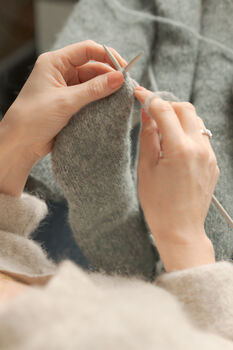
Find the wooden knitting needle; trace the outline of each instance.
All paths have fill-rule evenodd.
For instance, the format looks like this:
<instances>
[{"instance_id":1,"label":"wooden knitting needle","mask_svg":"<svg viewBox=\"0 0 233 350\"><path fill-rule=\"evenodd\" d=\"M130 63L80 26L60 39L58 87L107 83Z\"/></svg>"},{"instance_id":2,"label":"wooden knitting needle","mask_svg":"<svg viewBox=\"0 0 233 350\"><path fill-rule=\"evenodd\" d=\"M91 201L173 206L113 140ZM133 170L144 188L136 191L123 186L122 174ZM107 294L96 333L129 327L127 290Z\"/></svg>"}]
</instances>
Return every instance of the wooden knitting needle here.
<instances>
[{"instance_id":1,"label":"wooden knitting needle","mask_svg":"<svg viewBox=\"0 0 233 350\"><path fill-rule=\"evenodd\" d=\"M136 56L130 61L126 67L124 67L122 72L124 73L125 72L126 74L139 59L143 54L145 52L141 51L136 55L138 56Z\"/></svg>"},{"instance_id":2,"label":"wooden knitting needle","mask_svg":"<svg viewBox=\"0 0 233 350\"><path fill-rule=\"evenodd\" d=\"M103 45L104 48L109 57L113 64L117 71L118 70L122 70L122 68L119 63L115 57L107 47L108 46Z\"/></svg>"},{"instance_id":3,"label":"wooden knitting needle","mask_svg":"<svg viewBox=\"0 0 233 350\"><path fill-rule=\"evenodd\" d=\"M108 46L103 45L104 48L109 57L113 64L116 69L117 70L122 71L123 74L128 72L132 67L138 60L142 55L143 53L143 51L141 51L128 63L126 67L122 68L119 63L115 57L107 47Z\"/></svg>"}]
</instances>

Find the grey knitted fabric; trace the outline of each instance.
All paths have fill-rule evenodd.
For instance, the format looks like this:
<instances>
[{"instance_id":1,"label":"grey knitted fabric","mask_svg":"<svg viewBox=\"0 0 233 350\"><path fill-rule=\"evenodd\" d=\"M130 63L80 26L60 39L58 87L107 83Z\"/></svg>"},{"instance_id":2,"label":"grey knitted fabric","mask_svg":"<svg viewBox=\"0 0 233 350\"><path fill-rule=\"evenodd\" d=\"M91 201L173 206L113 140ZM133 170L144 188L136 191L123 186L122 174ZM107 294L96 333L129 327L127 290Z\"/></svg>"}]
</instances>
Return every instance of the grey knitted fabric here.
<instances>
[{"instance_id":1,"label":"grey knitted fabric","mask_svg":"<svg viewBox=\"0 0 233 350\"><path fill-rule=\"evenodd\" d=\"M199 45L198 39L191 33L181 28L174 27L174 26L162 23L156 23L157 35L155 45L152 51L152 64L159 90L170 91L184 101L189 101L192 91L192 87ZM200 31L201 19L201 0L177 0L175 6L171 6L171 0L156 0L156 15L181 23L198 32Z\"/></svg>"},{"instance_id":2,"label":"grey knitted fabric","mask_svg":"<svg viewBox=\"0 0 233 350\"><path fill-rule=\"evenodd\" d=\"M38 196L41 198L58 202L62 201L64 198L62 191L59 187L55 180L52 172L51 159L50 153L44 158L32 168L31 172L26 184L25 191Z\"/></svg>"},{"instance_id":3,"label":"grey knitted fabric","mask_svg":"<svg viewBox=\"0 0 233 350\"><path fill-rule=\"evenodd\" d=\"M223 52L212 45L204 43L200 43L198 61L194 84L192 100L200 117L204 120L206 127L213 131L212 145L216 154L221 173L215 192L216 196L233 217L233 203L232 199L233 193L233 108L233 95L232 91L233 83L233 55ZM228 0L215 1L209 0L205 0L204 4L202 26L202 34L206 37L217 40L233 50L233 2ZM206 223L206 229L208 234L214 243L216 254L218 259L233 257L233 230L211 204Z\"/></svg>"},{"instance_id":4,"label":"grey knitted fabric","mask_svg":"<svg viewBox=\"0 0 233 350\"><path fill-rule=\"evenodd\" d=\"M130 131L132 119L131 111L134 99L133 95L134 85L128 75L122 88L112 96L90 104L77 113L57 137L56 142L52 155L52 160L54 175L68 202L69 208L69 221L73 232L78 244L94 269L104 271L110 274L114 273L144 277L148 279L152 278L155 267L155 253L143 220L139 212L139 206L135 187L130 168Z\"/></svg>"}]
</instances>

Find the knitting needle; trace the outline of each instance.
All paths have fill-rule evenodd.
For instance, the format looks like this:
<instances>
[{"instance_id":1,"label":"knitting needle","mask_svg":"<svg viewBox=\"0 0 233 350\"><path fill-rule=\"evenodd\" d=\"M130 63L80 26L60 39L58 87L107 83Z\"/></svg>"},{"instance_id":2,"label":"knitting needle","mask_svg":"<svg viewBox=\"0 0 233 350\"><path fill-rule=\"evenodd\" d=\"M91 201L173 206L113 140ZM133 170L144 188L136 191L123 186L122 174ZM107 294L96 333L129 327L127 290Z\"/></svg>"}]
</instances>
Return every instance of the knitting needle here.
<instances>
[{"instance_id":1,"label":"knitting needle","mask_svg":"<svg viewBox=\"0 0 233 350\"><path fill-rule=\"evenodd\" d=\"M217 198L213 195L212 197L212 201L213 203L221 214L229 224L233 229L233 221L229 214L227 212L224 208L220 203Z\"/></svg>"},{"instance_id":2,"label":"knitting needle","mask_svg":"<svg viewBox=\"0 0 233 350\"><path fill-rule=\"evenodd\" d=\"M117 70L122 71L123 74L128 72L132 67L138 60L141 57L143 53L143 51L141 51L128 63L126 67L122 68L119 63L116 59L115 57L108 48L104 45L103 46L110 59Z\"/></svg>"},{"instance_id":3,"label":"knitting needle","mask_svg":"<svg viewBox=\"0 0 233 350\"><path fill-rule=\"evenodd\" d=\"M140 51L137 56L136 56L130 61L126 67L124 67L122 73L126 73L131 69L133 65L137 62L144 52L142 51Z\"/></svg>"},{"instance_id":4,"label":"knitting needle","mask_svg":"<svg viewBox=\"0 0 233 350\"><path fill-rule=\"evenodd\" d=\"M112 62L116 69L122 71L123 74L128 72L132 67L138 60L142 55L143 53L143 51L139 52L138 55L133 58L127 65L127 66L122 69L122 68L119 63L109 49L104 45L103 46L104 48ZM213 195L212 198L212 202L220 213L225 219L232 228L233 228L233 220L224 208L220 203L217 198Z\"/></svg>"},{"instance_id":5,"label":"knitting needle","mask_svg":"<svg viewBox=\"0 0 233 350\"><path fill-rule=\"evenodd\" d=\"M116 70L120 70L121 72L122 68L119 63L115 57L108 48L104 45L103 46L104 48L109 57L113 64L116 69Z\"/></svg>"}]
</instances>

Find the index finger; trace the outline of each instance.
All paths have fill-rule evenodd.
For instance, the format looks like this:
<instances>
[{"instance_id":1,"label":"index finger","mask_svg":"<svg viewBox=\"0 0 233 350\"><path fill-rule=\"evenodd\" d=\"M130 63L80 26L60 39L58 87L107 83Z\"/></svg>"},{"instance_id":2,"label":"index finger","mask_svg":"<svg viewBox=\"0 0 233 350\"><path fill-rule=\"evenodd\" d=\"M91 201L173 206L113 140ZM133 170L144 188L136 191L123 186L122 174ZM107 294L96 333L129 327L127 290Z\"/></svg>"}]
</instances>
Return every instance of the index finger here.
<instances>
[{"instance_id":1,"label":"index finger","mask_svg":"<svg viewBox=\"0 0 233 350\"><path fill-rule=\"evenodd\" d=\"M158 97L152 99L149 105L149 111L155 121L156 121L159 131L162 135L163 143L163 147L164 151L171 149L173 149L181 142L179 141L183 139L184 133L178 118L170 103L165 101ZM135 95L143 105L146 101L153 93L150 91L141 87L137 87L135 90Z\"/></svg>"},{"instance_id":2,"label":"index finger","mask_svg":"<svg viewBox=\"0 0 233 350\"><path fill-rule=\"evenodd\" d=\"M68 60L70 64L76 67L84 64L91 60L97 61L110 64L114 68L115 68L111 60L107 54L103 46L91 40L87 40L75 44L69 45L61 49L55 51L56 54L60 55ZM126 66L127 62L121 57L117 51L112 48L108 48L113 54L122 67Z\"/></svg>"}]
</instances>

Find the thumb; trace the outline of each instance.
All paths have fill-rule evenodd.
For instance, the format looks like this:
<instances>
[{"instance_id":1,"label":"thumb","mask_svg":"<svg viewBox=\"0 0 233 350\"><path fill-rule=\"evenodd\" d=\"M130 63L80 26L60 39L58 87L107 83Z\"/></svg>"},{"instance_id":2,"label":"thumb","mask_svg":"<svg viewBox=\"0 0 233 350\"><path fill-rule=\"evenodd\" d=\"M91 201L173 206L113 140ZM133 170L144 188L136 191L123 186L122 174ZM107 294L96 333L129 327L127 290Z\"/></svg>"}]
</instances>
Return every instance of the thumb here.
<instances>
[{"instance_id":1,"label":"thumb","mask_svg":"<svg viewBox=\"0 0 233 350\"><path fill-rule=\"evenodd\" d=\"M152 167L156 165L158 163L160 152L160 142L158 130L157 126L155 121L148 116L144 109L142 111L142 126L140 134L140 140L139 163L139 168Z\"/></svg>"},{"instance_id":2,"label":"thumb","mask_svg":"<svg viewBox=\"0 0 233 350\"><path fill-rule=\"evenodd\" d=\"M73 86L68 87L69 94L71 94L73 103L72 104L74 108L74 113L76 112L87 104L96 100L98 100L107 96L118 90L124 82L124 78L123 74L119 71L110 72L105 74L99 75L94 78L87 81L87 82L83 83Z\"/></svg>"}]
</instances>

